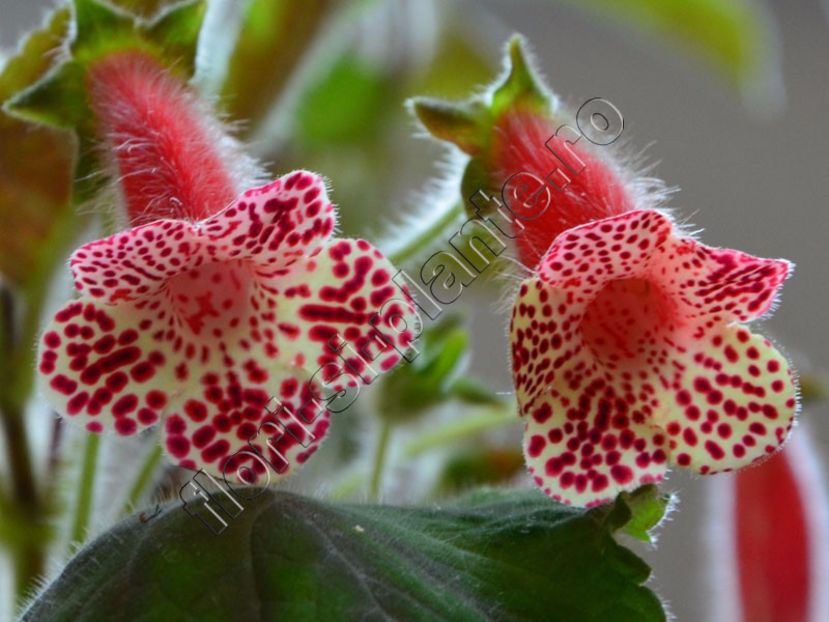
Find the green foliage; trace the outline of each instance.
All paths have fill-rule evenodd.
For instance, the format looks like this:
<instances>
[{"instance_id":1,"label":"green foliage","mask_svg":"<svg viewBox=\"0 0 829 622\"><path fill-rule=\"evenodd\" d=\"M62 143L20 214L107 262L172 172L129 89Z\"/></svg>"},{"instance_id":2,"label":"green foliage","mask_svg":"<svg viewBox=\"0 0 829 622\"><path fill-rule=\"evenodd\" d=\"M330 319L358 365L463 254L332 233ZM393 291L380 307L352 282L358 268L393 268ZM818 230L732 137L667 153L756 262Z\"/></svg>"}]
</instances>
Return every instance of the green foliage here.
<instances>
[{"instance_id":1,"label":"green foliage","mask_svg":"<svg viewBox=\"0 0 829 622\"><path fill-rule=\"evenodd\" d=\"M517 108L536 111L542 114L551 112L553 97L537 77L524 49L525 43L522 37L516 35L507 43L508 72L505 78L497 85L492 94L490 107L492 115L497 118L509 110Z\"/></svg>"},{"instance_id":2,"label":"green foliage","mask_svg":"<svg viewBox=\"0 0 829 622\"><path fill-rule=\"evenodd\" d=\"M17 94L8 103L6 108L19 117L46 125L79 130L83 142L92 130L93 115L87 101L85 78L90 63L118 51L140 49L157 57L174 72L180 73L187 79L193 72L199 31L206 7L202 0L193 0L178 5L161 13L150 21L139 20L119 10L95 0L74 0L74 12L75 33L69 43L70 58L30 87Z\"/></svg>"},{"instance_id":3,"label":"green foliage","mask_svg":"<svg viewBox=\"0 0 829 622\"><path fill-rule=\"evenodd\" d=\"M162 621L187 618L204 622L232 620L349 620L378 618L408 620L509 620L650 622L667 619L657 598L643 585L651 571L643 561L616 542L612 534L636 518L639 507L621 498L611 505L593 510L581 510L555 504L536 490L484 491L439 508L405 508L386 506L332 505L282 492L262 491L218 537L173 501L147 524L132 516L83 550L33 604L22 618L41 622L119 620ZM641 494L654 496L652 486Z\"/></svg>"},{"instance_id":4,"label":"green foliage","mask_svg":"<svg viewBox=\"0 0 829 622\"><path fill-rule=\"evenodd\" d=\"M466 211L471 216L477 216L477 208L467 200L481 189L499 190L500 185L493 179L492 152L493 140L499 122L505 115L527 112L551 119L552 123L557 112L557 99L537 75L524 49L526 45L522 37L514 36L507 44L505 52L505 71L486 91L459 102L442 101L430 98L413 98L410 102L411 109L424 128L435 138L452 144L470 156L464 171L460 190Z\"/></svg>"},{"instance_id":5,"label":"green foliage","mask_svg":"<svg viewBox=\"0 0 829 622\"><path fill-rule=\"evenodd\" d=\"M616 523L627 535L644 542L652 542L651 533L658 525L669 510L672 500L669 495L660 495L655 485L645 485L634 491L621 493L618 499L622 502L612 506L608 506L610 519Z\"/></svg>"},{"instance_id":6,"label":"green foliage","mask_svg":"<svg viewBox=\"0 0 829 622\"><path fill-rule=\"evenodd\" d=\"M464 152L470 155L475 155L481 152L487 142L485 127L489 120L488 111L482 102L474 100L457 104L429 98L415 98L410 102L414 114L426 129L436 138L453 143Z\"/></svg>"}]
</instances>

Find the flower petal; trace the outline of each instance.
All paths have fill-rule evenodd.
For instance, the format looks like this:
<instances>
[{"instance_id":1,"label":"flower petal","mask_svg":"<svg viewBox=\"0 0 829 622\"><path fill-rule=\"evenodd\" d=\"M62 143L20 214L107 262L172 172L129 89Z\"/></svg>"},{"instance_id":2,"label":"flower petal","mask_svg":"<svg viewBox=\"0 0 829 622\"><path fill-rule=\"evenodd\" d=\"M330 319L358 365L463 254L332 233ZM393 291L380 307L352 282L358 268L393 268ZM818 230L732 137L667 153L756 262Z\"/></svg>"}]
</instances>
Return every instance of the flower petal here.
<instances>
[{"instance_id":1,"label":"flower petal","mask_svg":"<svg viewBox=\"0 0 829 622\"><path fill-rule=\"evenodd\" d=\"M160 419L176 386L176 380L172 372L172 356L168 347L150 328L158 313L159 299L150 297L139 302L110 306L88 298L69 303L60 310L46 328L40 341L38 364L43 380L46 399L56 411L82 423L93 433L111 429L122 435L129 435L155 423Z\"/></svg>"},{"instance_id":2,"label":"flower petal","mask_svg":"<svg viewBox=\"0 0 829 622\"><path fill-rule=\"evenodd\" d=\"M705 320L713 324L719 322L746 322L764 315L772 306L778 291L793 269L789 261L759 258L731 249L719 249L706 246L688 238L673 238L666 252L668 256L660 260L663 286L666 292L680 301L682 315L688 319Z\"/></svg>"},{"instance_id":3,"label":"flower petal","mask_svg":"<svg viewBox=\"0 0 829 622\"><path fill-rule=\"evenodd\" d=\"M86 244L74 253L70 262L77 287L82 293L109 303L134 300L163 288L167 280L189 270L213 263L249 259L264 273L276 275L302 257L316 254L330 237L336 222L335 214L320 176L298 170L265 186L247 191L235 204L203 221L194 224L181 220L159 220Z\"/></svg>"},{"instance_id":4,"label":"flower petal","mask_svg":"<svg viewBox=\"0 0 829 622\"><path fill-rule=\"evenodd\" d=\"M667 368L673 370L667 384L669 388L657 397L663 402L654 419L669 435L672 463L703 473L714 473L736 469L771 455L783 444L792 427L797 407L796 392L791 370L784 356L765 338L750 333L744 326L720 326L717 334L693 341L680 351L675 351Z\"/></svg>"},{"instance_id":5,"label":"flower petal","mask_svg":"<svg viewBox=\"0 0 829 622\"><path fill-rule=\"evenodd\" d=\"M329 414L319 391L303 370L282 367L274 361L252 356L241 358L237 352L222 358L219 366L204 367L191 373L190 387L174 399L165 423L165 448L178 465L190 469L202 469L232 482L263 484L262 477L278 479L289 474L317 450L329 428Z\"/></svg>"},{"instance_id":6,"label":"flower petal","mask_svg":"<svg viewBox=\"0 0 829 622\"><path fill-rule=\"evenodd\" d=\"M513 381L519 404L525 404L540 393L560 382L569 383L576 388L586 370L594 371L595 365L583 344L578 325L579 315L571 317L566 314L573 297L565 290L551 287L537 278L524 280L513 308L510 330Z\"/></svg>"},{"instance_id":7,"label":"flower petal","mask_svg":"<svg viewBox=\"0 0 829 622\"><path fill-rule=\"evenodd\" d=\"M398 363L419 331L419 317L408 295L399 289L392 280L396 270L380 251L364 240L335 239L323 252L296 265L289 273L273 282L278 302L277 310L283 360L310 369L332 364L340 366L345 362L344 371L366 384ZM332 388L340 388L340 383L335 383Z\"/></svg>"},{"instance_id":8,"label":"flower petal","mask_svg":"<svg viewBox=\"0 0 829 622\"><path fill-rule=\"evenodd\" d=\"M603 448L605 430L628 430L624 448L621 438L607 441L610 450L624 455L612 460L631 469L632 477L613 480L619 488L664 471L666 458L704 474L734 469L760 459L778 449L790 431L797 406L795 383L785 359L767 340L752 334L733 320L756 317L767 311L789 270L788 262L755 258L736 252L706 247L694 241L674 235L671 220L655 211L638 211L612 217L565 232L553 242L535 278L524 281L514 307L511 329L513 371L517 397L527 428L525 443L528 461L547 493L578 504L597 501L593 481L586 478L597 446ZM566 457L565 451L587 453ZM610 486L613 474L605 472Z\"/></svg>"},{"instance_id":9,"label":"flower petal","mask_svg":"<svg viewBox=\"0 0 829 622\"><path fill-rule=\"evenodd\" d=\"M588 507L609 501L621 491L662 480L666 471L667 459L667 441L664 434L648 423L637 423L637 414L622 397L624 388L597 378L573 390L566 389L541 394L522 408L525 419L524 450L528 467L537 484L547 495L560 502Z\"/></svg>"},{"instance_id":10,"label":"flower petal","mask_svg":"<svg viewBox=\"0 0 829 622\"><path fill-rule=\"evenodd\" d=\"M633 278L646 274L654 258L659 256L668 241L673 229L672 221L665 215L654 210L636 210L576 227L561 234L553 243L539 264L538 277L554 286L569 287L577 286L585 296L589 296L611 280Z\"/></svg>"},{"instance_id":11,"label":"flower petal","mask_svg":"<svg viewBox=\"0 0 829 622\"><path fill-rule=\"evenodd\" d=\"M265 186L248 190L232 205L198 224L200 230L204 232L211 245L215 245L217 259L251 259L270 274L283 270L301 258L316 254L329 239L336 224L336 214L328 198L324 183L320 176L306 171L295 171Z\"/></svg>"},{"instance_id":12,"label":"flower petal","mask_svg":"<svg viewBox=\"0 0 829 622\"><path fill-rule=\"evenodd\" d=\"M206 246L193 225L181 220L158 220L84 245L73 254L70 261L76 287L81 293L109 304L132 301L160 290L168 278L209 261L209 257Z\"/></svg>"}]
</instances>

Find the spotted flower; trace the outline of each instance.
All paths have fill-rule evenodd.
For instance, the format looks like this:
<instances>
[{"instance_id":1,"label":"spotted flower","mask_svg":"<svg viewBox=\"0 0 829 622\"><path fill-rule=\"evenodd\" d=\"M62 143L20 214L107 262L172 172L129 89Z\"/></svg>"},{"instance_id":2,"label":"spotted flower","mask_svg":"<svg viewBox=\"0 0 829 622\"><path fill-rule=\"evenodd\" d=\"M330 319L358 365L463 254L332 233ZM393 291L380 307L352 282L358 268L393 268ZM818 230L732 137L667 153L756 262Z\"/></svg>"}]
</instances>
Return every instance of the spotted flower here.
<instances>
[{"instance_id":1,"label":"spotted flower","mask_svg":"<svg viewBox=\"0 0 829 622\"><path fill-rule=\"evenodd\" d=\"M200 221L161 219L88 244L73 253L70 264L80 298L59 310L43 334L38 357L49 403L61 414L95 432L109 431L128 436L158 423L163 426L165 448L180 466L222 473L229 457L246 448L265 420L280 420L289 431L267 446L265 436L254 447L283 473L315 452L329 425L328 411L320 407L323 386L335 373L310 380L317 369L338 360L336 338L362 349L373 340L376 365L385 370L396 363L408 344L406 334L376 337L377 327L413 312L395 293L392 264L366 241L331 238L336 216L320 177L301 170L245 193L225 209ZM274 396L284 405L283 409L268 408ZM245 461L246 452L233 466Z\"/></svg>"},{"instance_id":2,"label":"spotted flower","mask_svg":"<svg viewBox=\"0 0 829 622\"><path fill-rule=\"evenodd\" d=\"M756 258L734 250L712 248L679 234L670 218L655 210L635 210L572 228L557 237L543 258L534 277L523 281L513 312L511 327L513 374L521 414L525 421L524 449L528 467L538 485L555 500L582 506L600 504L622 490L663 479L669 463L704 474L728 471L762 460L780 448L792 426L798 401L791 370L784 356L766 338L751 333L743 324L767 314L792 267L787 261Z\"/></svg>"}]
</instances>

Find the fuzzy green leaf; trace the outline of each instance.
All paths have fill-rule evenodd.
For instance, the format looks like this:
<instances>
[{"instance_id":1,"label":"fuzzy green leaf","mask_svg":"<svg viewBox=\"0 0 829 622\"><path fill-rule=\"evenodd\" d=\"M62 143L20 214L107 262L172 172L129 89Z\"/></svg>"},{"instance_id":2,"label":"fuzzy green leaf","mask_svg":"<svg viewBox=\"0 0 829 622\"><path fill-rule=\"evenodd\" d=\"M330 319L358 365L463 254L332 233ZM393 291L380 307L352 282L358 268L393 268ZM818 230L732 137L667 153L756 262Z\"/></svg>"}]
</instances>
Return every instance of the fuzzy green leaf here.
<instances>
[{"instance_id":1,"label":"fuzzy green leaf","mask_svg":"<svg viewBox=\"0 0 829 622\"><path fill-rule=\"evenodd\" d=\"M395 421L402 421L416 417L428 409L458 396L452 392L455 382L466 364L469 338L466 330L459 325L459 319L455 316L451 316L428 329L418 342L420 351L416 358L408 364L402 365L389 373L382 385L379 410L383 416Z\"/></svg>"},{"instance_id":2,"label":"fuzzy green leaf","mask_svg":"<svg viewBox=\"0 0 829 622\"><path fill-rule=\"evenodd\" d=\"M557 505L535 490L485 491L440 508L406 508L387 506L335 505L272 490L243 503L245 509L217 536L173 501L146 523L132 516L83 550L23 615L23 620L40 622L118 620L157 621L189 618L203 622L237 620L343 621L365 619L478 621L485 620L652 622L666 620L658 599L643 584L651 573L645 562L613 540L613 531L619 526L606 520L607 510L580 510ZM198 503L190 511L204 510ZM245 497L257 491L243 490Z\"/></svg>"}]
</instances>

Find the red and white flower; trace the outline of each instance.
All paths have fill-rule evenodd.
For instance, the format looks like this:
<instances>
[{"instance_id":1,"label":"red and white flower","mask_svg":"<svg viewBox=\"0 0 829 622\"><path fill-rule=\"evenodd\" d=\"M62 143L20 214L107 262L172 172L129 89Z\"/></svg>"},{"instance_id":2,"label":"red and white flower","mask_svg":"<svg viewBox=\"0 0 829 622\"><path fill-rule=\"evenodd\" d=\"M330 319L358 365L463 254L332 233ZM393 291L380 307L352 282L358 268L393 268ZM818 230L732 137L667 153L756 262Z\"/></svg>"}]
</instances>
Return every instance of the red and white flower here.
<instances>
[{"instance_id":1,"label":"red and white flower","mask_svg":"<svg viewBox=\"0 0 829 622\"><path fill-rule=\"evenodd\" d=\"M789 364L766 338L752 334L743 324L768 313L792 265L787 261L756 258L734 250L713 248L678 234L670 218L656 210L635 210L572 228L558 236L540 262L536 276L523 282L513 312L511 331L513 371L520 411L526 422L524 447L528 466L537 483L553 499L586 507L604 502L622 490L663 479L669 462L705 474L733 470L769 456L783 444L792 426L797 405L796 390Z\"/></svg>"},{"instance_id":2,"label":"red and white flower","mask_svg":"<svg viewBox=\"0 0 829 622\"><path fill-rule=\"evenodd\" d=\"M399 360L398 349L375 338L376 325L415 313L402 299L386 305L396 294L391 263L367 241L331 238L336 216L320 176L300 170L245 193L225 209L200 221L160 219L87 244L72 254L71 267L80 298L60 309L43 333L38 358L48 400L57 411L94 432L111 431L127 436L162 422L167 450L180 466L222 474L226 459L247 445L267 418L279 417L291 429L274 444L277 455L263 441L254 448L279 465L301 463L316 450L329 425L327 410L317 407L322 390L319 378L308 382L316 370L339 359L329 344L338 336L359 350L372 340L378 366L387 370ZM265 408L274 396L288 408L274 415ZM404 352L412 335L401 333L395 346ZM325 388L336 388L329 372Z\"/></svg>"}]
</instances>

